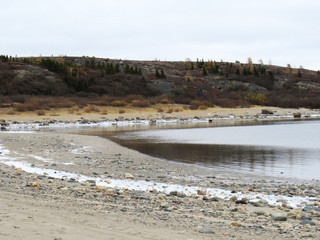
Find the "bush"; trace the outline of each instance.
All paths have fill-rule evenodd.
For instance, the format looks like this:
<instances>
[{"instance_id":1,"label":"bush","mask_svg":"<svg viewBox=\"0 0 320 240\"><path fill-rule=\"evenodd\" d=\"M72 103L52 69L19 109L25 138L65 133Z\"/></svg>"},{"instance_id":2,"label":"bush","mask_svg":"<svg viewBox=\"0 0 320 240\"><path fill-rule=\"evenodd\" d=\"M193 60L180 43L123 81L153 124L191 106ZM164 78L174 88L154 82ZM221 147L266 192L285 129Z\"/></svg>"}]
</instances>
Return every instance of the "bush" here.
<instances>
[{"instance_id":1,"label":"bush","mask_svg":"<svg viewBox=\"0 0 320 240\"><path fill-rule=\"evenodd\" d=\"M200 110L207 110L208 108L209 107L205 105L201 105L197 108Z\"/></svg>"},{"instance_id":2,"label":"bush","mask_svg":"<svg viewBox=\"0 0 320 240\"><path fill-rule=\"evenodd\" d=\"M127 106L127 103L125 101L119 100L115 100L111 102L111 106L119 106L117 107L122 106Z\"/></svg>"},{"instance_id":3,"label":"bush","mask_svg":"<svg viewBox=\"0 0 320 240\"><path fill-rule=\"evenodd\" d=\"M148 100L144 99L140 100L133 100L131 104L133 107L148 107L150 106L150 102Z\"/></svg>"},{"instance_id":4,"label":"bush","mask_svg":"<svg viewBox=\"0 0 320 240\"><path fill-rule=\"evenodd\" d=\"M97 108L97 107L93 105L91 105L87 106L84 110L84 112L88 113L95 112L100 112L99 108Z\"/></svg>"},{"instance_id":5,"label":"bush","mask_svg":"<svg viewBox=\"0 0 320 240\"><path fill-rule=\"evenodd\" d=\"M119 114L121 114L125 113L125 110L119 110Z\"/></svg>"},{"instance_id":6,"label":"bush","mask_svg":"<svg viewBox=\"0 0 320 240\"><path fill-rule=\"evenodd\" d=\"M191 110L197 110L198 109L198 105L190 105L189 108Z\"/></svg>"},{"instance_id":7,"label":"bush","mask_svg":"<svg viewBox=\"0 0 320 240\"><path fill-rule=\"evenodd\" d=\"M160 103L163 104L168 104L172 103L172 101L166 98L164 98L160 100Z\"/></svg>"},{"instance_id":8,"label":"bush","mask_svg":"<svg viewBox=\"0 0 320 240\"><path fill-rule=\"evenodd\" d=\"M40 116L44 116L46 114L45 111L41 110L39 110L38 112L37 110L37 115Z\"/></svg>"},{"instance_id":9,"label":"bush","mask_svg":"<svg viewBox=\"0 0 320 240\"><path fill-rule=\"evenodd\" d=\"M128 103L131 103L136 100L140 101L144 101L145 99L142 95L138 95L132 94L127 96L123 99Z\"/></svg>"}]
</instances>

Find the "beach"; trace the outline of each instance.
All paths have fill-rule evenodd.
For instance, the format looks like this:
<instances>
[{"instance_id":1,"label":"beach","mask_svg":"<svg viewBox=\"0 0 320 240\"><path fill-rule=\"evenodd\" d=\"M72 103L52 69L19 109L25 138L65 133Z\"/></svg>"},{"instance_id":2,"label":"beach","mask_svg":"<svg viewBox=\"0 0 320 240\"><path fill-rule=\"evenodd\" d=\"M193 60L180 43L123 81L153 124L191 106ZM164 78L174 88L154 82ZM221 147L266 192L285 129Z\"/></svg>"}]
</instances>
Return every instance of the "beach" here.
<instances>
[{"instance_id":1,"label":"beach","mask_svg":"<svg viewBox=\"0 0 320 240\"><path fill-rule=\"evenodd\" d=\"M304 180L275 177L265 177L207 168L194 165L172 162L151 157L123 147L109 140L95 136L73 134L54 130L64 125L70 124L70 129L77 127L79 122L74 119L67 119L61 115L56 119L34 119L40 116L33 116L18 118L19 116L4 116L7 130L29 130L0 132L0 239L151 239L320 239L320 211L319 207L320 195L320 182L315 180ZM208 114L223 116L250 116L253 120L262 109L240 109L240 112L228 110L187 114L185 118L200 120L208 118ZM93 120L96 116L86 115L80 120L91 119L81 125L102 124ZM107 126L126 124L130 120L116 121L110 116ZM297 110L308 116L319 112L312 110ZM293 114L295 109L282 110L281 114ZM18 123L10 124L14 117ZM138 116L124 116L131 119ZM40 128L47 131L34 131Z\"/></svg>"}]
</instances>

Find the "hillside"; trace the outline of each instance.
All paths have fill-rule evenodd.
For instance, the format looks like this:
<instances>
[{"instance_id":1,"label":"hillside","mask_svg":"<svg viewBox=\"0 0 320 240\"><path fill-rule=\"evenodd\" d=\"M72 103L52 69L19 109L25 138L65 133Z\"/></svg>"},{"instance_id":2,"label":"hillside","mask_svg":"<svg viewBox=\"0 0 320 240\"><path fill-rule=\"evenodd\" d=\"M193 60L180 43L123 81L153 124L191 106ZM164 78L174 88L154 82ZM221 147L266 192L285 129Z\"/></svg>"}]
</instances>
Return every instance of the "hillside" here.
<instances>
[{"instance_id":1,"label":"hillside","mask_svg":"<svg viewBox=\"0 0 320 240\"><path fill-rule=\"evenodd\" d=\"M223 107L229 107L257 105L265 105L281 107L297 107L320 108L320 72L300 68L282 67L264 64L219 62L198 60L194 62L190 61L178 62L152 61L139 61L106 59L90 57L61 57L15 58L0 55L0 104L4 106L10 104L23 104L38 96L40 100L51 97L49 103L42 103L48 107L66 107L71 101L85 104L89 102L102 105L130 105L141 107L160 102L165 103L169 102L183 104L188 104L195 109L201 106L217 105Z\"/></svg>"}]
</instances>

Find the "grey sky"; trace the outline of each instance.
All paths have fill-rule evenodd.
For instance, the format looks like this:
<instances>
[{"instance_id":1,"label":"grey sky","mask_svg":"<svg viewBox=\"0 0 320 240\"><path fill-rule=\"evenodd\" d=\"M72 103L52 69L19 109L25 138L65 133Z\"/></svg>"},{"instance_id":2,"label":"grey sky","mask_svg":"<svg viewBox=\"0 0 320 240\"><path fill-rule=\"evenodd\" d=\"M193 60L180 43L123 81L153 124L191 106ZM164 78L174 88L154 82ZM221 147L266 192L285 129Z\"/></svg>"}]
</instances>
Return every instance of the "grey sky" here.
<instances>
[{"instance_id":1,"label":"grey sky","mask_svg":"<svg viewBox=\"0 0 320 240\"><path fill-rule=\"evenodd\" d=\"M260 59L267 63L271 60L272 64L299 66L316 70L320 69L320 33L319 29L320 19L320 0L228 0L224 1L208 0L111 0L55 0L51 1L41 0L0 0L0 18L1 22L0 43L0 54L16 55L21 56L57 55L90 56L129 59L152 60L156 58L162 60L184 60L188 58L195 60L199 58L216 60L233 61L238 60L245 63L250 56L255 63Z\"/></svg>"}]
</instances>

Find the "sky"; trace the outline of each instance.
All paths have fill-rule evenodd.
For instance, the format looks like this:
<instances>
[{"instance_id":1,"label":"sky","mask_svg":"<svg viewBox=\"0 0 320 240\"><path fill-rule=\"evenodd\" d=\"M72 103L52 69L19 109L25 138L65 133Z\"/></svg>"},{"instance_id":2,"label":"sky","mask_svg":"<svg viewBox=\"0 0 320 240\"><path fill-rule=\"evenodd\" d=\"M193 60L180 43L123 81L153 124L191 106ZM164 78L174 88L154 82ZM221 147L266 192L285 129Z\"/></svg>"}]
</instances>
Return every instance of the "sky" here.
<instances>
[{"instance_id":1,"label":"sky","mask_svg":"<svg viewBox=\"0 0 320 240\"><path fill-rule=\"evenodd\" d=\"M188 58L195 61L197 58L206 60L247 62L249 56L255 63L262 59L264 63L285 66L289 64L293 67L302 67L316 70L320 69L320 0L269 0L265 1L255 0L160 0L56 0L52 1L36 0L0 0L0 54L16 56L49 56L53 55L86 56L121 59L183 61Z\"/></svg>"}]
</instances>

